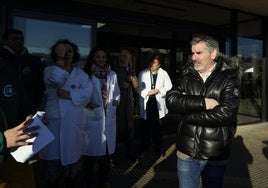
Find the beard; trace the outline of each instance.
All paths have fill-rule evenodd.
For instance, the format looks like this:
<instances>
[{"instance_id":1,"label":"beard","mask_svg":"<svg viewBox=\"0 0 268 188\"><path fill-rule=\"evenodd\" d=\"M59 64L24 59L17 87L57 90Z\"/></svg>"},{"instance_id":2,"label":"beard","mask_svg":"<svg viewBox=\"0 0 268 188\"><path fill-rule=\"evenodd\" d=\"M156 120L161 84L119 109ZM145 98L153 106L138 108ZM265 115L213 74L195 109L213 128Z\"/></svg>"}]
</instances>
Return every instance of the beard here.
<instances>
[{"instance_id":1,"label":"beard","mask_svg":"<svg viewBox=\"0 0 268 188\"><path fill-rule=\"evenodd\" d=\"M207 71L211 63L212 62L206 62L202 63L202 62L195 61L193 62L194 64L194 69L199 72L201 73Z\"/></svg>"}]
</instances>

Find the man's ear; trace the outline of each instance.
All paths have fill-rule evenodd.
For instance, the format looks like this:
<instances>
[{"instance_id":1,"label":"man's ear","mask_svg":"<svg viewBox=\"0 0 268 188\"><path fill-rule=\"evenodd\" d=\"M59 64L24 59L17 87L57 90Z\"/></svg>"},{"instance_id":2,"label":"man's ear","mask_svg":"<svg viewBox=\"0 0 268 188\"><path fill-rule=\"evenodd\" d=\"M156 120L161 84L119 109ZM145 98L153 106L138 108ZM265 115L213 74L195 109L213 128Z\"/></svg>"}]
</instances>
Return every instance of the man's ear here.
<instances>
[{"instance_id":1,"label":"man's ear","mask_svg":"<svg viewBox=\"0 0 268 188\"><path fill-rule=\"evenodd\" d=\"M215 48L211 53L211 59L214 60L216 59L217 54L217 50Z\"/></svg>"}]
</instances>

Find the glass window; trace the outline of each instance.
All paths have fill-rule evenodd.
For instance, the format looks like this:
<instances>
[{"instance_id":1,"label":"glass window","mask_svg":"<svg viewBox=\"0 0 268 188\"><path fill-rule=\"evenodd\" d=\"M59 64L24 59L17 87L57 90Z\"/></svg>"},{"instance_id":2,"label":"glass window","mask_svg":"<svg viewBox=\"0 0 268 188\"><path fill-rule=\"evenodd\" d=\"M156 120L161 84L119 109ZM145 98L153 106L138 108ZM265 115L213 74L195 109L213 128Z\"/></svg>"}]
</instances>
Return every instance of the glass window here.
<instances>
[{"instance_id":1,"label":"glass window","mask_svg":"<svg viewBox=\"0 0 268 188\"><path fill-rule=\"evenodd\" d=\"M237 53L240 60L241 66L243 71L241 83L241 99L239 112L240 116L244 116L244 118L239 119L247 119L247 122L252 121L260 120L262 112L261 109L262 79L263 46L263 42L261 33L261 19L253 15L242 13L238 13L238 51Z\"/></svg>"},{"instance_id":2,"label":"glass window","mask_svg":"<svg viewBox=\"0 0 268 188\"><path fill-rule=\"evenodd\" d=\"M247 38L243 37L238 37L238 56L248 57L253 58L262 58L263 54L262 50L263 48L263 41L258 39Z\"/></svg>"},{"instance_id":3,"label":"glass window","mask_svg":"<svg viewBox=\"0 0 268 188\"><path fill-rule=\"evenodd\" d=\"M57 41L61 39L67 39L73 42L78 45L81 58L80 66L84 66L83 65L88 54L92 47L92 25L86 25L71 23L53 21L37 19L15 16L14 19L14 28L21 29L24 33L25 41L25 45L30 53L39 55L46 63L50 63L49 57L50 51L51 46Z\"/></svg>"},{"instance_id":4,"label":"glass window","mask_svg":"<svg viewBox=\"0 0 268 188\"><path fill-rule=\"evenodd\" d=\"M176 51L176 72L177 74L181 74L181 72L183 68L188 62L190 57L189 50L187 47L185 48L177 48Z\"/></svg>"}]
</instances>

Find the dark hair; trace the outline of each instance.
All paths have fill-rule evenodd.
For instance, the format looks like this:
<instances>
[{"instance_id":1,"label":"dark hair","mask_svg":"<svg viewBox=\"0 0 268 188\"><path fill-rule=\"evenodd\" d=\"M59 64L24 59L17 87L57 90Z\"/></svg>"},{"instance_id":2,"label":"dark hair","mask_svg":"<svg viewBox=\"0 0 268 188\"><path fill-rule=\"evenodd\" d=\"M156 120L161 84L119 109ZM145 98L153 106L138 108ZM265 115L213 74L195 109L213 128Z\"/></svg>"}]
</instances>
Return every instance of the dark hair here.
<instances>
[{"instance_id":1,"label":"dark hair","mask_svg":"<svg viewBox=\"0 0 268 188\"><path fill-rule=\"evenodd\" d=\"M56 62L57 55L55 51L56 46L59 44L68 44L73 48L74 54L72 63L78 62L80 59L80 55L78 50L78 46L74 43L66 39L62 39L64 40L60 40L55 43L51 48L51 57L54 62Z\"/></svg>"},{"instance_id":2,"label":"dark hair","mask_svg":"<svg viewBox=\"0 0 268 188\"><path fill-rule=\"evenodd\" d=\"M149 63L149 67L152 65L154 60L158 60L159 64L161 65L162 64L162 60L159 55L154 55L150 58Z\"/></svg>"},{"instance_id":3,"label":"dark hair","mask_svg":"<svg viewBox=\"0 0 268 188\"><path fill-rule=\"evenodd\" d=\"M2 40L5 40L3 41L8 40L9 36L13 34L18 34L23 35L23 32L21 30L15 29L12 29L5 31L2 36Z\"/></svg>"},{"instance_id":4,"label":"dark hair","mask_svg":"<svg viewBox=\"0 0 268 188\"><path fill-rule=\"evenodd\" d=\"M128 51L131 55L132 52L133 51L129 49L131 48L125 47L121 47L119 52L124 51L122 50Z\"/></svg>"},{"instance_id":5,"label":"dark hair","mask_svg":"<svg viewBox=\"0 0 268 188\"><path fill-rule=\"evenodd\" d=\"M96 46L98 47L94 47L90 52L87 58L87 61L83 69L88 75L91 75L91 67L94 62L94 57L97 51L101 51L105 52L106 56L106 62L108 63L110 60L110 56L106 48L101 46Z\"/></svg>"}]
</instances>

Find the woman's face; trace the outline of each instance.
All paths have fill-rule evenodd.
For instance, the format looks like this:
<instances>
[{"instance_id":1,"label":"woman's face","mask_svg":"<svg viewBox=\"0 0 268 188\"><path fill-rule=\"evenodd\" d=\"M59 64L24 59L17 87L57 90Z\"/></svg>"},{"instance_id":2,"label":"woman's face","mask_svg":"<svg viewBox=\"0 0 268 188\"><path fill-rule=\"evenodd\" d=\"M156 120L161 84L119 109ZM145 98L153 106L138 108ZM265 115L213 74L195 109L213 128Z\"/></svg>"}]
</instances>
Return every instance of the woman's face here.
<instances>
[{"instance_id":1,"label":"woman's face","mask_svg":"<svg viewBox=\"0 0 268 188\"><path fill-rule=\"evenodd\" d=\"M153 72L157 71L157 70L160 66L160 62L156 59L154 59L150 67L151 72Z\"/></svg>"},{"instance_id":2,"label":"woman's face","mask_svg":"<svg viewBox=\"0 0 268 188\"><path fill-rule=\"evenodd\" d=\"M101 66L101 67L105 65L107 60L107 57L105 52L101 50L100 50L96 51L96 52L94 56L94 63L99 66Z\"/></svg>"}]
</instances>

